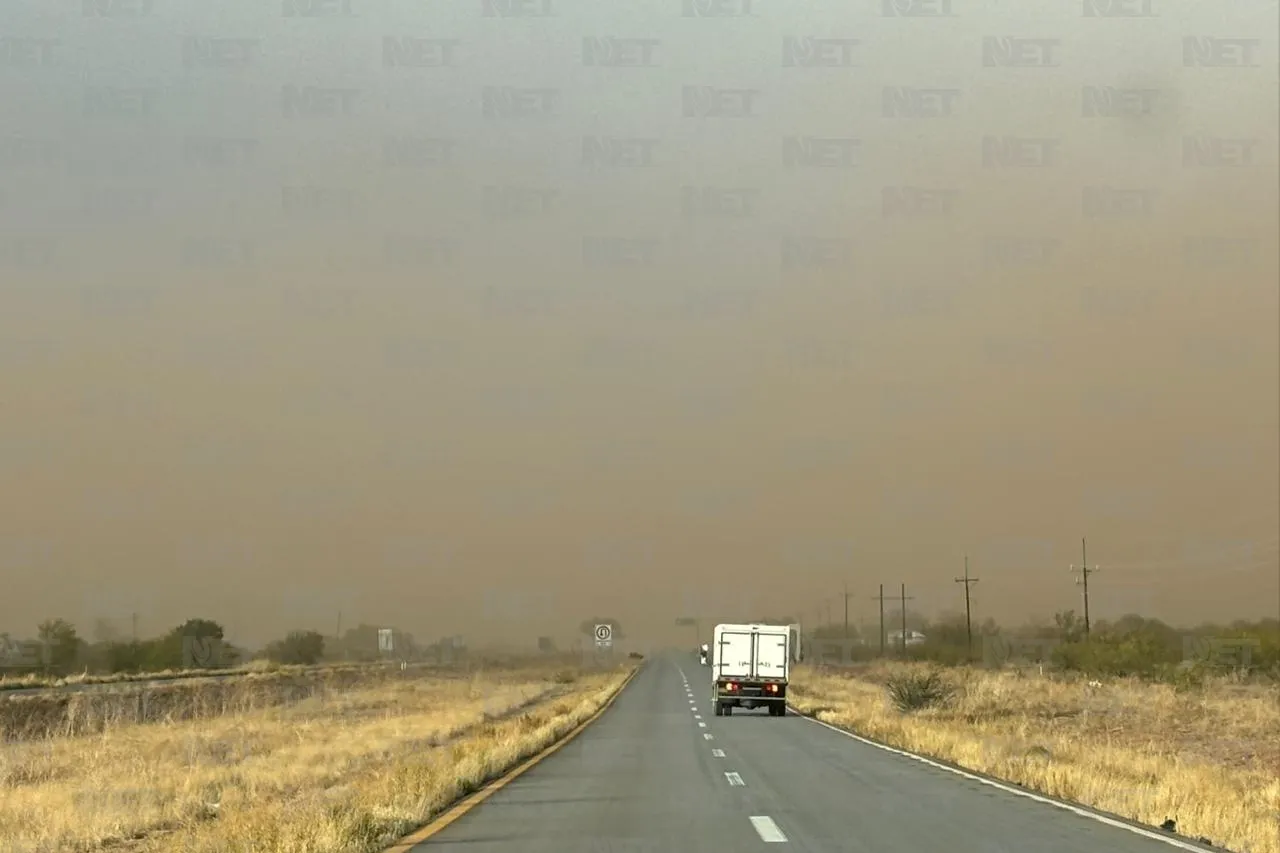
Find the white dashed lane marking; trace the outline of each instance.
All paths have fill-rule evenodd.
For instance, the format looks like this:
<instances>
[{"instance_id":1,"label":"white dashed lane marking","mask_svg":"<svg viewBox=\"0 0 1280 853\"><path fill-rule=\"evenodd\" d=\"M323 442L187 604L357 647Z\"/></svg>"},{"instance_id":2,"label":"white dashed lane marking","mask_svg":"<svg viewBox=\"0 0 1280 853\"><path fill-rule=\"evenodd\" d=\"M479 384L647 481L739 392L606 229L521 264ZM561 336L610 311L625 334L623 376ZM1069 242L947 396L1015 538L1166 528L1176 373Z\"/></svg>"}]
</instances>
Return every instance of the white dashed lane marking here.
<instances>
[{"instance_id":1,"label":"white dashed lane marking","mask_svg":"<svg viewBox=\"0 0 1280 853\"><path fill-rule=\"evenodd\" d=\"M709 733L704 733L704 739L709 741L714 739L713 735Z\"/></svg>"},{"instance_id":2,"label":"white dashed lane marking","mask_svg":"<svg viewBox=\"0 0 1280 853\"><path fill-rule=\"evenodd\" d=\"M751 816L749 819L763 842L773 843L787 842L787 838L777 826L775 822L768 816Z\"/></svg>"},{"instance_id":3,"label":"white dashed lane marking","mask_svg":"<svg viewBox=\"0 0 1280 853\"><path fill-rule=\"evenodd\" d=\"M718 758L724 758L725 754L723 750L719 749L713 749L711 752L712 756Z\"/></svg>"},{"instance_id":4,"label":"white dashed lane marking","mask_svg":"<svg viewBox=\"0 0 1280 853\"><path fill-rule=\"evenodd\" d=\"M731 786L746 786L740 775L736 772L725 772L726 778Z\"/></svg>"}]
</instances>

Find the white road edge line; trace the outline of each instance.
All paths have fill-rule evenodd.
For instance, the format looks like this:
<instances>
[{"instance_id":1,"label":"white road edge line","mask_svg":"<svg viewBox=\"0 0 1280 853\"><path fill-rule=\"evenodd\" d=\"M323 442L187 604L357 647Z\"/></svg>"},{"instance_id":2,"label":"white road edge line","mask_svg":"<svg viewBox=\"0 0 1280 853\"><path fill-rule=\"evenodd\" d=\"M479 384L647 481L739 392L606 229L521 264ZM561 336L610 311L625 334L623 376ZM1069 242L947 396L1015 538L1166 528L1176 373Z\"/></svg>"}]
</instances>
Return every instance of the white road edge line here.
<instances>
[{"instance_id":1,"label":"white road edge line","mask_svg":"<svg viewBox=\"0 0 1280 853\"><path fill-rule=\"evenodd\" d=\"M713 749L711 752L712 756L718 758L724 758L725 754L723 750L719 749Z\"/></svg>"},{"instance_id":2,"label":"white road edge line","mask_svg":"<svg viewBox=\"0 0 1280 853\"><path fill-rule=\"evenodd\" d=\"M786 837L771 818L767 816L751 816L749 819L763 842L770 843L788 842Z\"/></svg>"},{"instance_id":3,"label":"white road edge line","mask_svg":"<svg viewBox=\"0 0 1280 853\"><path fill-rule=\"evenodd\" d=\"M1126 830L1132 833L1146 837L1192 853L1203 853L1214 848L1190 843L1095 813L1085 808L1057 800L943 764L923 756L870 740L820 720L795 712L797 716L872 747L915 760L930 766L995 788L1002 791L1056 807L1110 826Z\"/></svg>"},{"instance_id":4,"label":"white road edge line","mask_svg":"<svg viewBox=\"0 0 1280 853\"><path fill-rule=\"evenodd\" d=\"M745 786L745 784L738 772L725 772L725 776L731 786Z\"/></svg>"}]
</instances>

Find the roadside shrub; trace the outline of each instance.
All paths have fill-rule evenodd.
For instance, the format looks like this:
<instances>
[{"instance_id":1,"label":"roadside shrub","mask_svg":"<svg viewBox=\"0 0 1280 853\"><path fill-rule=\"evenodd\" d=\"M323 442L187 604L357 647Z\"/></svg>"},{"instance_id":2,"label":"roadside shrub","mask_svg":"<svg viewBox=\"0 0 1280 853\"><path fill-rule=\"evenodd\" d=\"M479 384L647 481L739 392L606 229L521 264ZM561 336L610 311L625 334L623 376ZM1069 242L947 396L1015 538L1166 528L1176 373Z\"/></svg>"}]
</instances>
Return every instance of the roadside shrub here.
<instances>
[{"instance_id":1,"label":"roadside shrub","mask_svg":"<svg viewBox=\"0 0 1280 853\"><path fill-rule=\"evenodd\" d=\"M291 665L315 665L323 658L325 650L325 637L316 631L292 631L284 639L273 642L267 646L266 654L270 662Z\"/></svg>"},{"instance_id":2,"label":"roadside shrub","mask_svg":"<svg viewBox=\"0 0 1280 853\"><path fill-rule=\"evenodd\" d=\"M954 688L946 682L938 671L930 671L926 673L912 673L890 676L886 683L890 698L896 708L903 712L911 712L939 705L951 698L954 693Z\"/></svg>"}]
</instances>

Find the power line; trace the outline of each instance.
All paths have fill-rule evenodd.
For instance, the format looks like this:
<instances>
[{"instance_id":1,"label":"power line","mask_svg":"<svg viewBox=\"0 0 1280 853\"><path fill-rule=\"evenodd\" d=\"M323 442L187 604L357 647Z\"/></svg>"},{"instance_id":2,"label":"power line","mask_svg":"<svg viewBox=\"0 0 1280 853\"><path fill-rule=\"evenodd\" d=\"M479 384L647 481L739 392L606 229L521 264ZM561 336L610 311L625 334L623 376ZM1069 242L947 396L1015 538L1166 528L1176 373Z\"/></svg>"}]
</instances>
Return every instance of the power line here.
<instances>
[{"instance_id":1,"label":"power line","mask_svg":"<svg viewBox=\"0 0 1280 853\"><path fill-rule=\"evenodd\" d=\"M1075 583L1081 586L1084 611L1084 632L1087 639L1091 633L1091 613L1087 578L1101 570L1098 565L1090 566L1087 561L1087 539L1082 537L1082 560L1079 566L1072 564L1068 570L1079 575ZM1219 569L1237 571L1276 566L1276 556L1263 556L1273 554L1280 546L1280 539L1262 542L1249 542L1248 552L1238 555L1247 558L1259 555L1263 558ZM971 586L980 580L969 575L968 554L964 558L964 576L955 578L953 582L965 584L966 611L966 634L969 653L972 657L973 648ZM1111 565L1109 570L1123 569L1125 574L1134 569L1171 567L1195 565L1199 560L1186 559L1182 561ZM869 598L879 602L879 655L884 656L887 643L884 604L886 600L882 583L878 595ZM900 597L902 605L902 640L905 653L906 639L906 602L915 598L905 594L905 584L901 584ZM857 593L850 593L846 581L842 595L844 602L844 637L849 637L849 599ZM826 626L832 626L831 599L835 596L828 596L819 603L817 613L820 620L825 608Z\"/></svg>"},{"instance_id":2,"label":"power line","mask_svg":"<svg viewBox=\"0 0 1280 853\"><path fill-rule=\"evenodd\" d=\"M1220 524L1215 524L1222 532L1218 534L1224 538L1231 538L1229 531L1236 531L1262 526L1265 530L1265 535L1274 535L1276 519L1280 514L1280 506L1264 510L1257 514L1236 515L1226 519ZM1188 535L1185 529L1181 529L1176 532L1168 533L1149 533L1141 535L1126 534L1122 544L1127 548L1146 545L1184 542Z\"/></svg>"},{"instance_id":3,"label":"power line","mask_svg":"<svg viewBox=\"0 0 1280 853\"><path fill-rule=\"evenodd\" d=\"M1223 566L1211 562L1215 554L1203 553L1174 559L1129 563L1109 564L1109 570L1140 571L1148 571L1195 567L1204 568L1213 568L1229 571L1239 571L1275 564L1275 557L1263 558L1250 563L1244 563L1228 566ZM1222 551L1221 556L1231 559L1230 551L1241 552L1233 556L1247 558L1273 553L1280 549L1280 540L1264 542L1248 540L1233 543L1230 537L1221 537L1217 539L1218 548L1204 546L1203 551Z\"/></svg>"}]
</instances>

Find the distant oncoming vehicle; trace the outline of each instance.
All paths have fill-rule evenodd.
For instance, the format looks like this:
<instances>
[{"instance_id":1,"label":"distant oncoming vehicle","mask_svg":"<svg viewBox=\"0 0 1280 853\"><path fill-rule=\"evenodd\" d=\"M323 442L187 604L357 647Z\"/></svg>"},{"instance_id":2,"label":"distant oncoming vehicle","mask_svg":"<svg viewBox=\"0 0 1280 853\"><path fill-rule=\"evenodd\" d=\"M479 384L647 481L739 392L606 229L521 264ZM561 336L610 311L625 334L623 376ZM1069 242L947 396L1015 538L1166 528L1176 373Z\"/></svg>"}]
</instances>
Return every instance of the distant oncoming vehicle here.
<instances>
[{"instance_id":1,"label":"distant oncoming vehicle","mask_svg":"<svg viewBox=\"0 0 1280 853\"><path fill-rule=\"evenodd\" d=\"M712 647L712 702L715 716L729 716L735 706L747 709L767 707L771 716L786 716L786 693L789 677L791 634L790 626L751 624L723 624L715 626Z\"/></svg>"},{"instance_id":2,"label":"distant oncoming vehicle","mask_svg":"<svg viewBox=\"0 0 1280 853\"><path fill-rule=\"evenodd\" d=\"M709 665L709 648L708 644L702 644L699 650L700 665Z\"/></svg>"}]
</instances>

